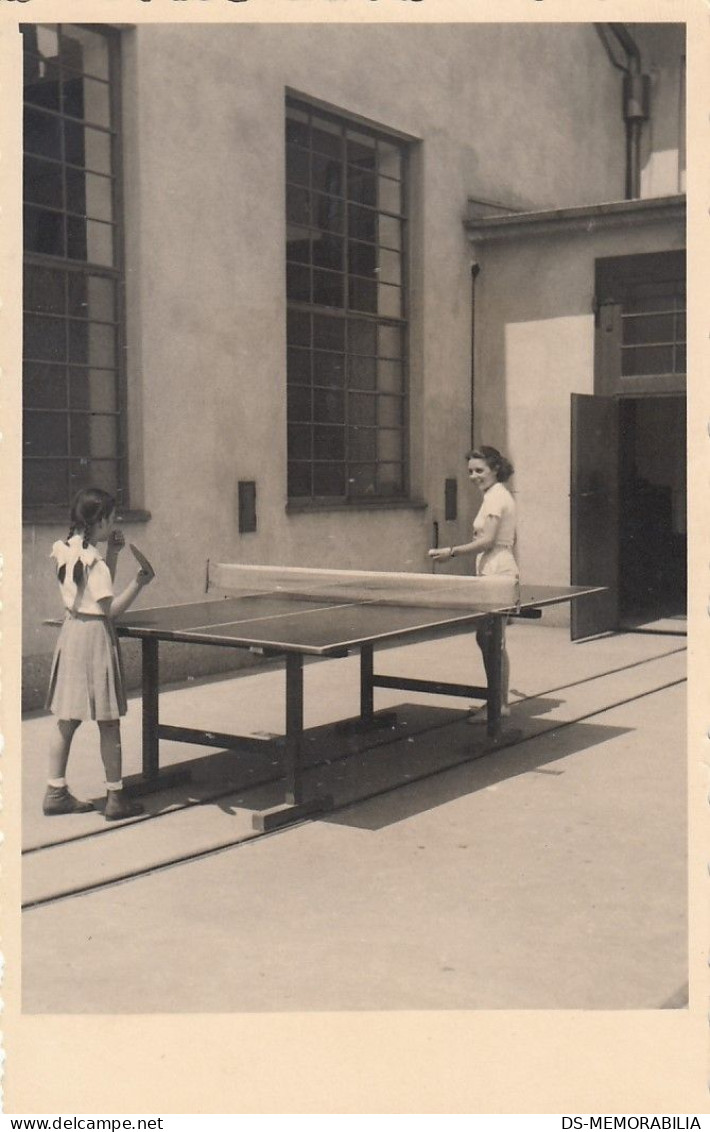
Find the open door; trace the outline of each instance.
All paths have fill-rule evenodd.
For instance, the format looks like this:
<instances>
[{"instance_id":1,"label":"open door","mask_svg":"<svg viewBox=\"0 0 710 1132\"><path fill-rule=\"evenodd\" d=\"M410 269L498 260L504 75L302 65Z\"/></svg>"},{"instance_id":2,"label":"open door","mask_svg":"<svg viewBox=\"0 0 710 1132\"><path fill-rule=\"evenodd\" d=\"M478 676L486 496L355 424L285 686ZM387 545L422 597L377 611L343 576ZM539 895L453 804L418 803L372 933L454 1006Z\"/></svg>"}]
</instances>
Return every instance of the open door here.
<instances>
[{"instance_id":1,"label":"open door","mask_svg":"<svg viewBox=\"0 0 710 1132\"><path fill-rule=\"evenodd\" d=\"M571 634L573 641L617 629L619 616L619 427L618 404L615 398L573 394L571 430L571 581L573 585L596 585L608 587L605 592L588 596L572 603Z\"/></svg>"}]
</instances>

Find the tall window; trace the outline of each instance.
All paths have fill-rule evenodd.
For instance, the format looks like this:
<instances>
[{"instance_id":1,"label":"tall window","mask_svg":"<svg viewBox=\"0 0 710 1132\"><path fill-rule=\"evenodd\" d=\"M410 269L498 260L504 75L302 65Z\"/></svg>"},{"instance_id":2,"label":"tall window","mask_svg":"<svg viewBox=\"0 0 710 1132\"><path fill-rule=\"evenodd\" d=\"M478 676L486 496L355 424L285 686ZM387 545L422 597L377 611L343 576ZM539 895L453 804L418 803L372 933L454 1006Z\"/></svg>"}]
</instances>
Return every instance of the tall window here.
<instances>
[{"instance_id":1,"label":"tall window","mask_svg":"<svg viewBox=\"0 0 710 1132\"><path fill-rule=\"evenodd\" d=\"M349 500L403 497L406 493L406 427L407 419L405 255L406 243L406 145L389 135L291 99L287 103L286 142L288 414L288 494L292 500Z\"/></svg>"},{"instance_id":2,"label":"tall window","mask_svg":"<svg viewBox=\"0 0 710 1132\"><path fill-rule=\"evenodd\" d=\"M120 494L124 479L122 454L121 251L118 209L118 44L115 32L97 26L25 25L22 29L24 48L24 501L28 515L64 509L77 489L90 483Z\"/></svg>"}]
</instances>

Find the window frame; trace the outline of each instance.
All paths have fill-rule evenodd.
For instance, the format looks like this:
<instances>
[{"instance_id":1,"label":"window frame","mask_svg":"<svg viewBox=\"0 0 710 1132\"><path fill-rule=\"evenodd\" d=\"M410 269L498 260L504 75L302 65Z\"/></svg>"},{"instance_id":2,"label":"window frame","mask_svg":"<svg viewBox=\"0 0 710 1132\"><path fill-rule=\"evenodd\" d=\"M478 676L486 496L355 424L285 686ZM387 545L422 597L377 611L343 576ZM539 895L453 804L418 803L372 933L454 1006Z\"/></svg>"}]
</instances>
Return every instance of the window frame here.
<instances>
[{"instance_id":1,"label":"window frame","mask_svg":"<svg viewBox=\"0 0 710 1132\"><path fill-rule=\"evenodd\" d=\"M117 506L124 516L129 508L127 453L127 407L125 263L125 238L123 184L121 31L104 24L38 21L36 26L49 27L60 36L62 29L82 29L101 36L107 47L107 76L109 125L95 127L109 135L109 173L103 175L111 180L112 265L103 264L86 259L69 257L66 244L61 255L23 249L23 272L32 267L54 270L65 275L65 296L73 274L87 280L93 277L110 279L114 287L113 320L87 318L87 322L114 326L115 357L113 366L106 367L114 373L115 393L115 409L99 414L115 419L115 454L104 458L115 463ZM37 503L29 500L24 486L26 461L58 460L67 465L82 459L68 448L66 456L26 456L23 449L23 520L27 522L65 522L74 492L68 474L66 480L67 497L64 503ZM23 404L23 422L27 413L53 411L65 417L69 437L72 418L81 414L81 410L72 409L68 396L64 407L54 410ZM57 110L39 107L42 113L51 115L60 122L76 120L94 128L89 118L76 119L62 107ZM67 161L63 151L55 162L66 184L65 169L88 169ZM74 318L66 302L64 312L56 317L68 334ZM59 205L47 205L48 209L64 217L73 215L64 198ZM26 307L27 297L23 282L23 328L33 312ZM23 130L23 170L28 157L43 158L28 151ZM95 79L90 71L76 70L77 76ZM36 105L25 99L23 82L23 111ZM63 364L67 374L72 364L68 354ZM24 385L24 367L28 359L23 343L23 389ZM37 364L61 365L47 358ZM34 203L26 201L23 186L23 208ZM90 363L76 363L90 368ZM26 53L23 46L23 66Z\"/></svg>"},{"instance_id":2,"label":"window frame","mask_svg":"<svg viewBox=\"0 0 710 1132\"><path fill-rule=\"evenodd\" d=\"M287 509L293 511L333 507L379 507L407 505L410 501L410 422L411 402L410 365L410 266L409 244L411 187L411 144L414 139L357 116L287 89L284 120L287 130L291 109L308 116L309 131L312 118L329 121L337 129L342 151L339 161L346 178L335 197L342 202L343 222L338 236L342 244L338 275L341 281L341 302L334 306L315 302L311 281L309 299L290 298L286 283L286 314L308 316L311 336L308 345L298 346L287 336L287 355L299 349L308 360L309 381L291 381L287 363L286 383L289 401L299 389L310 392L310 410L307 419L298 420L287 406ZM350 280L358 274L350 270L350 246L372 247L376 260L392 246L379 239L379 232L370 243L351 233L349 211L353 205L372 209L374 215L391 215L399 226L399 248L392 249L399 255L399 314L382 314L351 305ZM379 161L369 173L376 180L383 177L399 186L399 211L355 200L348 193L348 174L351 169L346 150L348 136L363 134L374 142L374 153L385 145L397 151L399 168L396 178L380 172ZM334 352L342 355L343 374L342 385L317 385L314 379L318 348L314 340L314 321L317 317L342 321L342 344ZM315 456L315 429L321 425L316 409L316 393L329 390L344 400L342 420L332 426L342 430L343 456L330 459ZM357 492L351 489L353 467L373 468L376 485L381 467L396 464L401 485L393 491ZM377 437L388 428L379 421L378 405L389 397L393 411L399 401L399 422L393 427L400 449L398 460L388 460L380 454ZM311 172L305 181L291 179L286 165L284 179L286 199L285 219L286 229L284 260L286 272L299 262L289 255L288 228L299 224L289 217L289 189L306 189L309 208L318 195ZM312 470L320 464L342 467L343 493L316 493ZM375 336L375 354L360 352L349 341L351 322L371 323ZM360 395L374 399L374 425L354 425L349 415L349 400ZM375 454L371 460L353 453L349 431L352 427L371 428L375 439ZM375 374L373 389L351 383L351 361L359 356L373 358ZM379 363L388 361L401 370L399 392L379 388ZM309 429L310 447L308 458L293 457L290 440L293 426ZM378 329L389 328L399 336L399 353L394 357L379 352ZM291 470L296 465L309 470L310 494L291 494ZM312 155L321 153L311 139L303 151L311 169ZM309 242L320 227L310 214L306 225ZM317 267L311 250L306 268L312 273ZM288 134L284 139L284 152L288 159ZM378 265L373 282L376 288Z\"/></svg>"}]
</instances>

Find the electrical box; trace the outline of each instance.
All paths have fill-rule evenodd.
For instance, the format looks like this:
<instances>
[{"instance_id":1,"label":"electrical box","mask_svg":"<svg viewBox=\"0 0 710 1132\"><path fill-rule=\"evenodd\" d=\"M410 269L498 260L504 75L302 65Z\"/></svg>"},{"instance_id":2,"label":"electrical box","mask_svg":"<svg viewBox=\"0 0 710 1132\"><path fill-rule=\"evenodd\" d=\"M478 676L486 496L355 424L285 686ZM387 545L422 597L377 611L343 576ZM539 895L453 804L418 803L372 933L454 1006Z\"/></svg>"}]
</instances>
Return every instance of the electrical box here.
<instances>
[{"instance_id":1,"label":"electrical box","mask_svg":"<svg viewBox=\"0 0 710 1132\"><path fill-rule=\"evenodd\" d=\"M238 481L238 527L239 533L254 533L257 529L256 498L256 481Z\"/></svg>"}]
</instances>

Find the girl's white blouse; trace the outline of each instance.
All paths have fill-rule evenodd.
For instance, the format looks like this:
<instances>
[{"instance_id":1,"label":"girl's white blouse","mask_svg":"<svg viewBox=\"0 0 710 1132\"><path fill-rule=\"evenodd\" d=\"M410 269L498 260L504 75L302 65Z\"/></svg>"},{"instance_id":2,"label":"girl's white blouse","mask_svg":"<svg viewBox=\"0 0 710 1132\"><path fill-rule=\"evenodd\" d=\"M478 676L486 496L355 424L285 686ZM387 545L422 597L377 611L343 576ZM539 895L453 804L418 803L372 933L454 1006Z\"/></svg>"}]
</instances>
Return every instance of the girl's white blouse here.
<instances>
[{"instance_id":1,"label":"girl's white blouse","mask_svg":"<svg viewBox=\"0 0 710 1132\"><path fill-rule=\"evenodd\" d=\"M496 535L495 546L513 549L516 537L516 514L515 501L506 487L500 482L495 482L484 494L482 505L475 518L473 526L474 536L482 533L487 518L493 516L499 519Z\"/></svg>"},{"instance_id":2,"label":"girl's white blouse","mask_svg":"<svg viewBox=\"0 0 710 1132\"><path fill-rule=\"evenodd\" d=\"M56 570L65 565L64 580L59 582L63 602L66 609L71 612L101 616L104 612L98 602L102 599L113 597L113 585L109 569L94 545L83 548L81 535L74 535L66 542L60 540L54 543L50 557L56 560ZM74 578L74 568L77 561L81 562L83 569L83 582L77 587Z\"/></svg>"}]
</instances>

